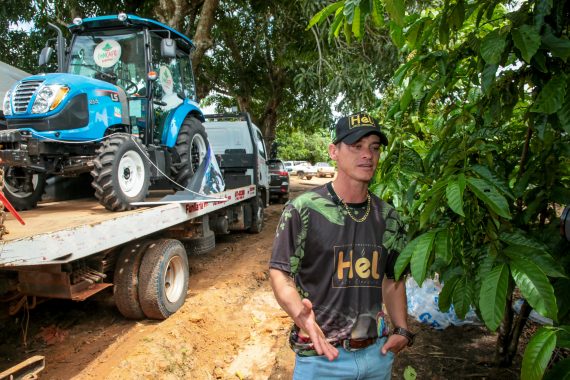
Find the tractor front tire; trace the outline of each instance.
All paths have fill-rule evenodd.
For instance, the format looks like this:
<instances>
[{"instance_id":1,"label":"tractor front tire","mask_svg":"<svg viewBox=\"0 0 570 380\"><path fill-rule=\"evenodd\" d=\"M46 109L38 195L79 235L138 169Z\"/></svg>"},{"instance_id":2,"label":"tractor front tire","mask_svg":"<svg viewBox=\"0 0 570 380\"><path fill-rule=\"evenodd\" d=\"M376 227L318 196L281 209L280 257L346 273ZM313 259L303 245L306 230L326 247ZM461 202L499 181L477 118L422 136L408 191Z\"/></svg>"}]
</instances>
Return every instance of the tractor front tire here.
<instances>
[{"instance_id":1,"label":"tractor front tire","mask_svg":"<svg viewBox=\"0 0 570 380\"><path fill-rule=\"evenodd\" d=\"M92 185L95 189L95 196L104 207L111 211L125 211L135 208L130 203L143 201L147 196L150 184L150 172L147 152L140 139L127 134L115 134L105 139L97 151L97 156L94 161L94 167L91 173L93 180Z\"/></svg>"},{"instance_id":2,"label":"tractor front tire","mask_svg":"<svg viewBox=\"0 0 570 380\"><path fill-rule=\"evenodd\" d=\"M15 209L19 211L32 209L36 207L44 192L46 183L46 174L39 172L30 172L26 169L17 167L12 167L4 166L4 184L3 193ZM28 176L31 176L31 183L26 183L29 181Z\"/></svg>"},{"instance_id":3,"label":"tractor front tire","mask_svg":"<svg viewBox=\"0 0 570 380\"><path fill-rule=\"evenodd\" d=\"M186 187L193 176L204 159L208 148L208 141L205 129L201 122L193 116L188 116L184 121L179 132L175 147L177 157L174 157L171 169L173 177L178 185L176 190L180 190L182 187Z\"/></svg>"}]
</instances>

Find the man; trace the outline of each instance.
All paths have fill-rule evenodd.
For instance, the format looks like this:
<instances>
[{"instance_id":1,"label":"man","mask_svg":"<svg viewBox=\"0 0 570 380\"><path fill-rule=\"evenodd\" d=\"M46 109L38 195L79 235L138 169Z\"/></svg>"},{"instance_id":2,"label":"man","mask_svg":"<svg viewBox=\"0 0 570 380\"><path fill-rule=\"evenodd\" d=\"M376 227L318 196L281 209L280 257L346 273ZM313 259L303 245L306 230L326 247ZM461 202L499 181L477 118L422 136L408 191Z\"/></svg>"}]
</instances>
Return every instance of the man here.
<instances>
[{"instance_id":1,"label":"man","mask_svg":"<svg viewBox=\"0 0 570 380\"><path fill-rule=\"evenodd\" d=\"M270 265L270 281L277 300L294 322L289 339L291 347L297 353L293 379L390 379L393 356L413 342L413 335L407 327L407 304L404 280L394 281L394 265L398 255L405 245L405 232L394 209L367 190L374 173L380 156L380 146L389 144L387 138L376 121L364 112L340 118L336 125L333 141L329 146L329 155L337 164L338 173L334 181L302 194L285 207L276 233ZM383 301L394 327L389 333L382 310Z\"/></svg>"}]
</instances>

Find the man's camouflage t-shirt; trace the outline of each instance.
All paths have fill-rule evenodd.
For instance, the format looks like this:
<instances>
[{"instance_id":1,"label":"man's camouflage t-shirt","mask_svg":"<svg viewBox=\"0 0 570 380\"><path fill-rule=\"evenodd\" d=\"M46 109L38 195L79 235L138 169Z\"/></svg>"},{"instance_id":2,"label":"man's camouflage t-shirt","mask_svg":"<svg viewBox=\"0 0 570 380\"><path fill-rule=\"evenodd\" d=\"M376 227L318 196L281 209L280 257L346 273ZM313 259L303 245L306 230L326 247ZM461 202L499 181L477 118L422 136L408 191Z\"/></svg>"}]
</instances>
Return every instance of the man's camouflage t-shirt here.
<instances>
[{"instance_id":1,"label":"man's camouflage t-shirt","mask_svg":"<svg viewBox=\"0 0 570 380\"><path fill-rule=\"evenodd\" d=\"M371 204L369 214L364 222L357 222L350 217L329 183L301 195L286 205L278 225L269 267L288 273L294 280L300 295L312 302L318 324L329 341L338 342L347 339L365 339L379 336L383 327L378 324L382 309L382 281L384 277L393 278L395 260L405 244L405 231L395 210L388 204L370 193ZM367 202L360 204L348 204L351 214L357 219L363 218L367 208ZM295 326L291 338L292 348L296 351L308 346L299 340Z\"/></svg>"}]
</instances>

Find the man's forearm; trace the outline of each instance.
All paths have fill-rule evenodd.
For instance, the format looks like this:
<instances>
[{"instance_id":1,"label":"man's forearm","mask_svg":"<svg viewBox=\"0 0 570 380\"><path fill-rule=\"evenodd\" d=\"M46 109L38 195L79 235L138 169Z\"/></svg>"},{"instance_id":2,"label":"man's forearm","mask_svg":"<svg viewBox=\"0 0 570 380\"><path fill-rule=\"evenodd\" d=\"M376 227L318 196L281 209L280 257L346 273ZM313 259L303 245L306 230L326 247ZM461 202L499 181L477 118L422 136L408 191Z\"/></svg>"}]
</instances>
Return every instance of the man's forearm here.
<instances>
[{"instance_id":1,"label":"man's forearm","mask_svg":"<svg viewBox=\"0 0 570 380\"><path fill-rule=\"evenodd\" d=\"M405 286L405 280L396 281L388 279L384 279L383 286L383 300L393 325L399 327L407 328L407 300Z\"/></svg>"},{"instance_id":2,"label":"man's forearm","mask_svg":"<svg viewBox=\"0 0 570 380\"><path fill-rule=\"evenodd\" d=\"M275 269L270 269L269 273L270 275L270 283L277 301L284 311L297 323L295 320L300 314L303 309L302 301L300 296L297 291L295 284L292 278L282 271Z\"/></svg>"}]
</instances>

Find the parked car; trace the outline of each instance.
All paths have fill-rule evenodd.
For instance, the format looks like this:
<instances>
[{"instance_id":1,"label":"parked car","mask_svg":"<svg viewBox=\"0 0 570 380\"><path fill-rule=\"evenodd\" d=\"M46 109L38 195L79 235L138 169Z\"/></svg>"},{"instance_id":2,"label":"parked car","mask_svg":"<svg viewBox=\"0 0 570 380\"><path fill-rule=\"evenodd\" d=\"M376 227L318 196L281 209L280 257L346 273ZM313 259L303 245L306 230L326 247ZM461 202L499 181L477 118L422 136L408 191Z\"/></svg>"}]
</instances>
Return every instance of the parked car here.
<instances>
[{"instance_id":1,"label":"parked car","mask_svg":"<svg viewBox=\"0 0 570 380\"><path fill-rule=\"evenodd\" d=\"M283 161L285 169L289 174L292 170L292 168L294 165L293 161Z\"/></svg>"},{"instance_id":2,"label":"parked car","mask_svg":"<svg viewBox=\"0 0 570 380\"><path fill-rule=\"evenodd\" d=\"M287 202L289 198L289 174L285 167L284 162L278 159L271 159L267 161L270 177L269 187L270 195L270 199L275 199L276 197L278 201L283 204Z\"/></svg>"},{"instance_id":3,"label":"parked car","mask_svg":"<svg viewBox=\"0 0 570 380\"><path fill-rule=\"evenodd\" d=\"M317 177L321 178L322 177L326 177L331 176L329 177L333 178L336 172L335 167L326 162L319 162L314 165L317 169Z\"/></svg>"},{"instance_id":4,"label":"parked car","mask_svg":"<svg viewBox=\"0 0 570 380\"><path fill-rule=\"evenodd\" d=\"M317 172L316 168L306 161L294 161L294 164L291 170L290 174L299 176L299 178L304 179L310 180L313 176L316 176Z\"/></svg>"}]
</instances>

